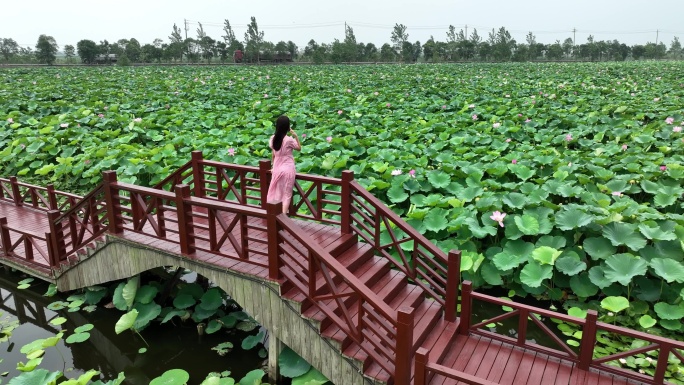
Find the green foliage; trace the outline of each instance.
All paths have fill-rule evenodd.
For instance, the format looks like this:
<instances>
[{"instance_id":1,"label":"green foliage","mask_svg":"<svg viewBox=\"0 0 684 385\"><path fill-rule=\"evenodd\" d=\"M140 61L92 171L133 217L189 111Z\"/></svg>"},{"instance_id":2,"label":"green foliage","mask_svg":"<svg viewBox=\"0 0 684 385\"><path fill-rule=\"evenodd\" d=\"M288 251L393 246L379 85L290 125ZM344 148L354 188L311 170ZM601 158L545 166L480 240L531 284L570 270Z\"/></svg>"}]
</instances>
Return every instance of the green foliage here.
<instances>
[{"instance_id":1,"label":"green foliage","mask_svg":"<svg viewBox=\"0 0 684 385\"><path fill-rule=\"evenodd\" d=\"M281 375L291 378L297 377L302 375L308 372L311 367L312 366L291 349L289 347L285 347L281 352L279 356L278 363L280 370Z\"/></svg>"},{"instance_id":2,"label":"green foliage","mask_svg":"<svg viewBox=\"0 0 684 385\"><path fill-rule=\"evenodd\" d=\"M265 373L264 371L260 369L249 371L239 382L240 385L261 385L262 383L262 378L264 377Z\"/></svg>"},{"instance_id":3,"label":"green foliage","mask_svg":"<svg viewBox=\"0 0 684 385\"><path fill-rule=\"evenodd\" d=\"M166 371L160 376L153 379L150 383L150 385L186 385L189 379L189 374L185 370L179 369L172 369Z\"/></svg>"}]
</instances>

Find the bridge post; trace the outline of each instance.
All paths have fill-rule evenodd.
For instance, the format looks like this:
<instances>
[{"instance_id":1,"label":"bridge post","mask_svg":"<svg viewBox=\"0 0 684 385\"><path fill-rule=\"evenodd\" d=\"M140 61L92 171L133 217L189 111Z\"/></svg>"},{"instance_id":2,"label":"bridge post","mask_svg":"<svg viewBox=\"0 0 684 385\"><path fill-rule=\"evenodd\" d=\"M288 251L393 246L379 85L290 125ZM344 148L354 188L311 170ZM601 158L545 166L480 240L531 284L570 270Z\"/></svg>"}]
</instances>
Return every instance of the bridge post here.
<instances>
[{"instance_id":1,"label":"bridge post","mask_svg":"<svg viewBox=\"0 0 684 385\"><path fill-rule=\"evenodd\" d=\"M0 220L0 245L3 251L6 256L11 248L11 241L9 231L7 228L7 218L3 216Z\"/></svg>"},{"instance_id":2,"label":"bridge post","mask_svg":"<svg viewBox=\"0 0 684 385\"><path fill-rule=\"evenodd\" d=\"M278 363L280 354L284 347L284 345L281 340L271 333L269 333L268 338L268 375L269 379L277 383L281 381L281 377Z\"/></svg>"},{"instance_id":3,"label":"bridge post","mask_svg":"<svg viewBox=\"0 0 684 385\"><path fill-rule=\"evenodd\" d=\"M594 346L596 342L597 320L598 315L596 310L588 310L587 313L582 333L582 337L580 345L579 359L579 363L578 367L583 370L589 370L593 357Z\"/></svg>"},{"instance_id":4,"label":"bridge post","mask_svg":"<svg viewBox=\"0 0 684 385\"><path fill-rule=\"evenodd\" d=\"M279 228L277 220L278 215L282 214L282 202L279 201L275 202L267 202L267 234L268 248L269 270L269 278L273 280L278 280L281 278L280 271L280 263L278 242L279 236L278 237Z\"/></svg>"},{"instance_id":5,"label":"bridge post","mask_svg":"<svg viewBox=\"0 0 684 385\"><path fill-rule=\"evenodd\" d=\"M9 178L11 186L12 191L12 195L14 203L17 206L22 206L22 199L18 183L16 176L10 176Z\"/></svg>"},{"instance_id":6,"label":"bridge post","mask_svg":"<svg viewBox=\"0 0 684 385\"><path fill-rule=\"evenodd\" d=\"M47 208L50 210L58 210L58 203L56 198L55 189L53 184L48 184L47 187L47 191L49 207Z\"/></svg>"},{"instance_id":7,"label":"bridge post","mask_svg":"<svg viewBox=\"0 0 684 385\"><path fill-rule=\"evenodd\" d=\"M411 378L411 362L413 355L413 340L414 318L414 309L409 307L402 307L398 309L397 332L396 342L394 384L397 385L409 385Z\"/></svg>"},{"instance_id":8,"label":"bridge post","mask_svg":"<svg viewBox=\"0 0 684 385\"><path fill-rule=\"evenodd\" d=\"M457 250L452 250L448 253L447 274L447 282L445 304L445 315L444 317L446 321L453 322L456 320L456 311L458 299L458 293L460 281L460 273L461 251Z\"/></svg>"},{"instance_id":9,"label":"bridge post","mask_svg":"<svg viewBox=\"0 0 684 385\"><path fill-rule=\"evenodd\" d=\"M63 256L66 252L63 233L63 228L61 223L56 223L56 219L62 214L57 210L48 210L49 229L50 238L48 238L49 247L50 265L53 267L58 267Z\"/></svg>"},{"instance_id":10,"label":"bridge post","mask_svg":"<svg viewBox=\"0 0 684 385\"><path fill-rule=\"evenodd\" d=\"M354 172L349 170L342 171L341 186L341 234L351 234L351 206L352 202L351 193L351 183L354 179Z\"/></svg>"},{"instance_id":11,"label":"bridge post","mask_svg":"<svg viewBox=\"0 0 684 385\"><path fill-rule=\"evenodd\" d=\"M463 335L468 335L470 330L471 322L471 314L472 300L471 296L472 290L472 283L469 281L464 281L462 285L461 302L460 322L459 327L459 333Z\"/></svg>"},{"instance_id":12,"label":"bridge post","mask_svg":"<svg viewBox=\"0 0 684 385\"><path fill-rule=\"evenodd\" d=\"M185 199L190 198L190 187L184 184L180 184L175 186L177 214L179 231L181 254L186 255L191 255L196 252L194 230L192 216L192 206L185 203Z\"/></svg>"},{"instance_id":13,"label":"bridge post","mask_svg":"<svg viewBox=\"0 0 684 385\"><path fill-rule=\"evenodd\" d=\"M269 160L263 159L259 161L259 174L260 188L261 208L266 210L267 206L267 198L270 181L270 176L269 171L271 168L271 161Z\"/></svg>"},{"instance_id":14,"label":"bridge post","mask_svg":"<svg viewBox=\"0 0 684 385\"><path fill-rule=\"evenodd\" d=\"M121 209L120 207L118 198L115 198L118 193L117 189L114 187L117 182L117 176L115 171L110 170L103 172L103 183L104 189L108 223L108 231L113 234L119 234L123 232L123 225Z\"/></svg>"},{"instance_id":15,"label":"bridge post","mask_svg":"<svg viewBox=\"0 0 684 385\"><path fill-rule=\"evenodd\" d=\"M196 197L205 197L204 175L204 171L202 162L203 160L203 155L201 151L192 151L191 155L191 159L193 174L193 192ZM221 182L217 180L217 184Z\"/></svg>"},{"instance_id":16,"label":"bridge post","mask_svg":"<svg viewBox=\"0 0 684 385\"><path fill-rule=\"evenodd\" d=\"M425 348L422 347L417 350L415 357L415 366L414 381L414 385L426 385L427 381L426 365L429 361L429 351Z\"/></svg>"}]
</instances>

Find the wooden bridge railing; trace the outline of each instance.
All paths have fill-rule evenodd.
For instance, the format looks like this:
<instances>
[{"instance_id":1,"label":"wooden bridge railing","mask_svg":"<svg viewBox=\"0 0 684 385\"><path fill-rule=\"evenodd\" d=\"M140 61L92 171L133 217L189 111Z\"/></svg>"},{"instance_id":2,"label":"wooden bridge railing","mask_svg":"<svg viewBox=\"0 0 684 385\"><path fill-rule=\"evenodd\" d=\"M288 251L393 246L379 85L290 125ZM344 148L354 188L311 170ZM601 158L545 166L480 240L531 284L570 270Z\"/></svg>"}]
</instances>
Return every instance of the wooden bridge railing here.
<instances>
[{"instance_id":1,"label":"wooden bridge railing","mask_svg":"<svg viewBox=\"0 0 684 385\"><path fill-rule=\"evenodd\" d=\"M460 251L445 253L354 180L353 171L344 171L341 179L300 173L296 175L293 198L288 211L288 216L340 226L342 233L356 233L365 242L373 246L377 254L385 258L405 274L445 308L445 319L455 322L460 278ZM226 201L236 201L242 205L266 209L266 200L271 174L271 165L269 160L260 160L259 167L230 164L203 159L201 151L193 151L192 160L156 186L168 186L172 181L187 180L192 195ZM381 235L385 231L392 241L382 244Z\"/></svg>"},{"instance_id":2,"label":"wooden bridge railing","mask_svg":"<svg viewBox=\"0 0 684 385\"><path fill-rule=\"evenodd\" d=\"M51 183L46 187L32 185L18 181L16 177L13 176L6 179L0 177L0 199L12 203L17 206L31 207L35 209L43 211L56 210L63 211L68 210L77 204L81 197L75 194L55 190Z\"/></svg>"},{"instance_id":3,"label":"wooden bridge railing","mask_svg":"<svg viewBox=\"0 0 684 385\"><path fill-rule=\"evenodd\" d=\"M414 350L413 343L414 308L401 308L395 311L326 251L314 241L283 213L281 203L268 202L269 245L271 249L269 255L271 259L269 271L270 278L277 280L284 278L300 292L349 337L348 343L342 346L343 350L353 341L375 362L394 377L397 385L406 384L411 376L411 359Z\"/></svg>"},{"instance_id":4,"label":"wooden bridge railing","mask_svg":"<svg viewBox=\"0 0 684 385\"><path fill-rule=\"evenodd\" d=\"M109 232L115 234L127 231L143 234L178 244L182 254L189 255L201 251L231 258L237 258L251 264L268 267L266 227L254 221L254 219L266 219L266 211L228 202L191 196L190 186L181 184L172 188L175 193L118 182L114 171L104 172L105 179L104 188L108 209ZM239 237L234 236L237 230Z\"/></svg>"},{"instance_id":5,"label":"wooden bridge railing","mask_svg":"<svg viewBox=\"0 0 684 385\"><path fill-rule=\"evenodd\" d=\"M32 263L36 253L40 254L45 261L52 261L52 253L48 242L51 238L50 233L38 234L34 232L14 226L8 224L7 218L3 217L0 220L0 252L5 255L9 255L23 259ZM18 251L23 245L23 252ZM14 236L10 236L13 232Z\"/></svg>"},{"instance_id":6,"label":"wooden bridge railing","mask_svg":"<svg viewBox=\"0 0 684 385\"><path fill-rule=\"evenodd\" d=\"M684 342L661 337L597 321L598 313L594 310L588 310L586 318L579 318L556 312L526 305L475 292L472 289L472 282L464 281L462 286L461 319L459 332L463 334L476 334L576 363L580 369L587 370L593 368L646 383L657 385L665 384L665 374L670 356L684 362ZM611 333L616 335L646 342L646 346L601 357L594 357L597 335ZM541 317L551 318L582 327L582 336L578 352L576 352L556 335L551 329L542 322ZM607 364L627 357L657 351L655 369L651 375ZM512 310L498 316L472 325L472 300L477 300L511 308ZM518 316L517 339L481 329L483 326L509 318ZM559 348L553 349L530 342L526 338L527 327L530 320L540 328L549 339L555 342ZM444 374L444 368L431 364L424 367L424 371Z\"/></svg>"},{"instance_id":7,"label":"wooden bridge railing","mask_svg":"<svg viewBox=\"0 0 684 385\"><path fill-rule=\"evenodd\" d=\"M51 234L50 245L53 252L50 262L51 266L57 266L86 245L104 233L107 228L107 210L104 199L104 188L102 183L81 199L67 211L53 210L48 211L48 216Z\"/></svg>"}]
</instances>

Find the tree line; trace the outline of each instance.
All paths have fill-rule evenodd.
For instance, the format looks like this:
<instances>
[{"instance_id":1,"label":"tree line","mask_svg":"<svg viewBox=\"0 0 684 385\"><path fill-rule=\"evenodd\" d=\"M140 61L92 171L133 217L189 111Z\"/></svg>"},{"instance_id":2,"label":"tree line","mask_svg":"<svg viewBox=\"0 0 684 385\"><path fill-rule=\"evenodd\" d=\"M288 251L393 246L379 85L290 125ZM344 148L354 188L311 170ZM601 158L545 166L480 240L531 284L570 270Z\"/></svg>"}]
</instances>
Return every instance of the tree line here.
<instances>
[{"instance_id":1,"label":"tree line","mask_svg":"<svg viewBox=\"0 0 684 385\"><path fill-rule=\"evenodd\" d=\"M106 40L98 42L87 39L80 40L76 46L66 45L62 48L66 62L105 63L116 57L117 64L177 62L232 62L237 59L236 50L243 53L240 61L248 62L279 61L305 61L317 63L372 62L399 62L508 61L564 60L615 61L670 58L681 59L683 51L679 39L675 36L668 49L664 42L629 45L615 41L596 41L591 34L586 42L578 44L570 37L563 41L557 40L553 43L539 43L532 32L528 33L524 42L517 42L505 27L491 30L485 40L475 28L470 35L449 25L445 40L439 40L432 37L423 43L419 41L410 42L406 25L396 23L390 35L390 42L378 47L372 43L357 42L352 26L346 26L344 40L335 39L332 43L319 43L312 39L301 49L292 41L280 41L276 43L265 40L264 31L259 29L256 18L252 17L242 40L237 38L228 20L224 20L223 35L218 39L214 39L205 32L201 22L196 31L196 37L182 37L180 28L174 24L167 41L157 38L153 42L142 45L136 38L118 40L110 43ZM0 38L0 58L6 63L37 63L54 64L60 47L52 36L40 35L34 50L29 47L21 47L12 38Z\"/></svg>"}]
</instances>

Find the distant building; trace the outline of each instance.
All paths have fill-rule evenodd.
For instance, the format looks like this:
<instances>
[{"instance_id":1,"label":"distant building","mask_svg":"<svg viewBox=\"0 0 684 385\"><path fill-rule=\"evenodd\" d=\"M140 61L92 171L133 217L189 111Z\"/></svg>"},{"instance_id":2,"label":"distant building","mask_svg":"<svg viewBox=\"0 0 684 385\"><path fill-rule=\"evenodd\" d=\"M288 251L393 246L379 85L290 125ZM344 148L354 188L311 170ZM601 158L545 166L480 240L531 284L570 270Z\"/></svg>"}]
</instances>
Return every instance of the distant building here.
<instances>
[{"instance_id":1,"label":"distant building","mask_svg":"<svg viewBox=\"0 0 684 385\"><path fill-rule=\"evenodd\" d=\"M112 54L102 55L103 54L96 56L93 62L95 64L116 64L118 59L116 54Z\"/></svg>"}]
</instances>

